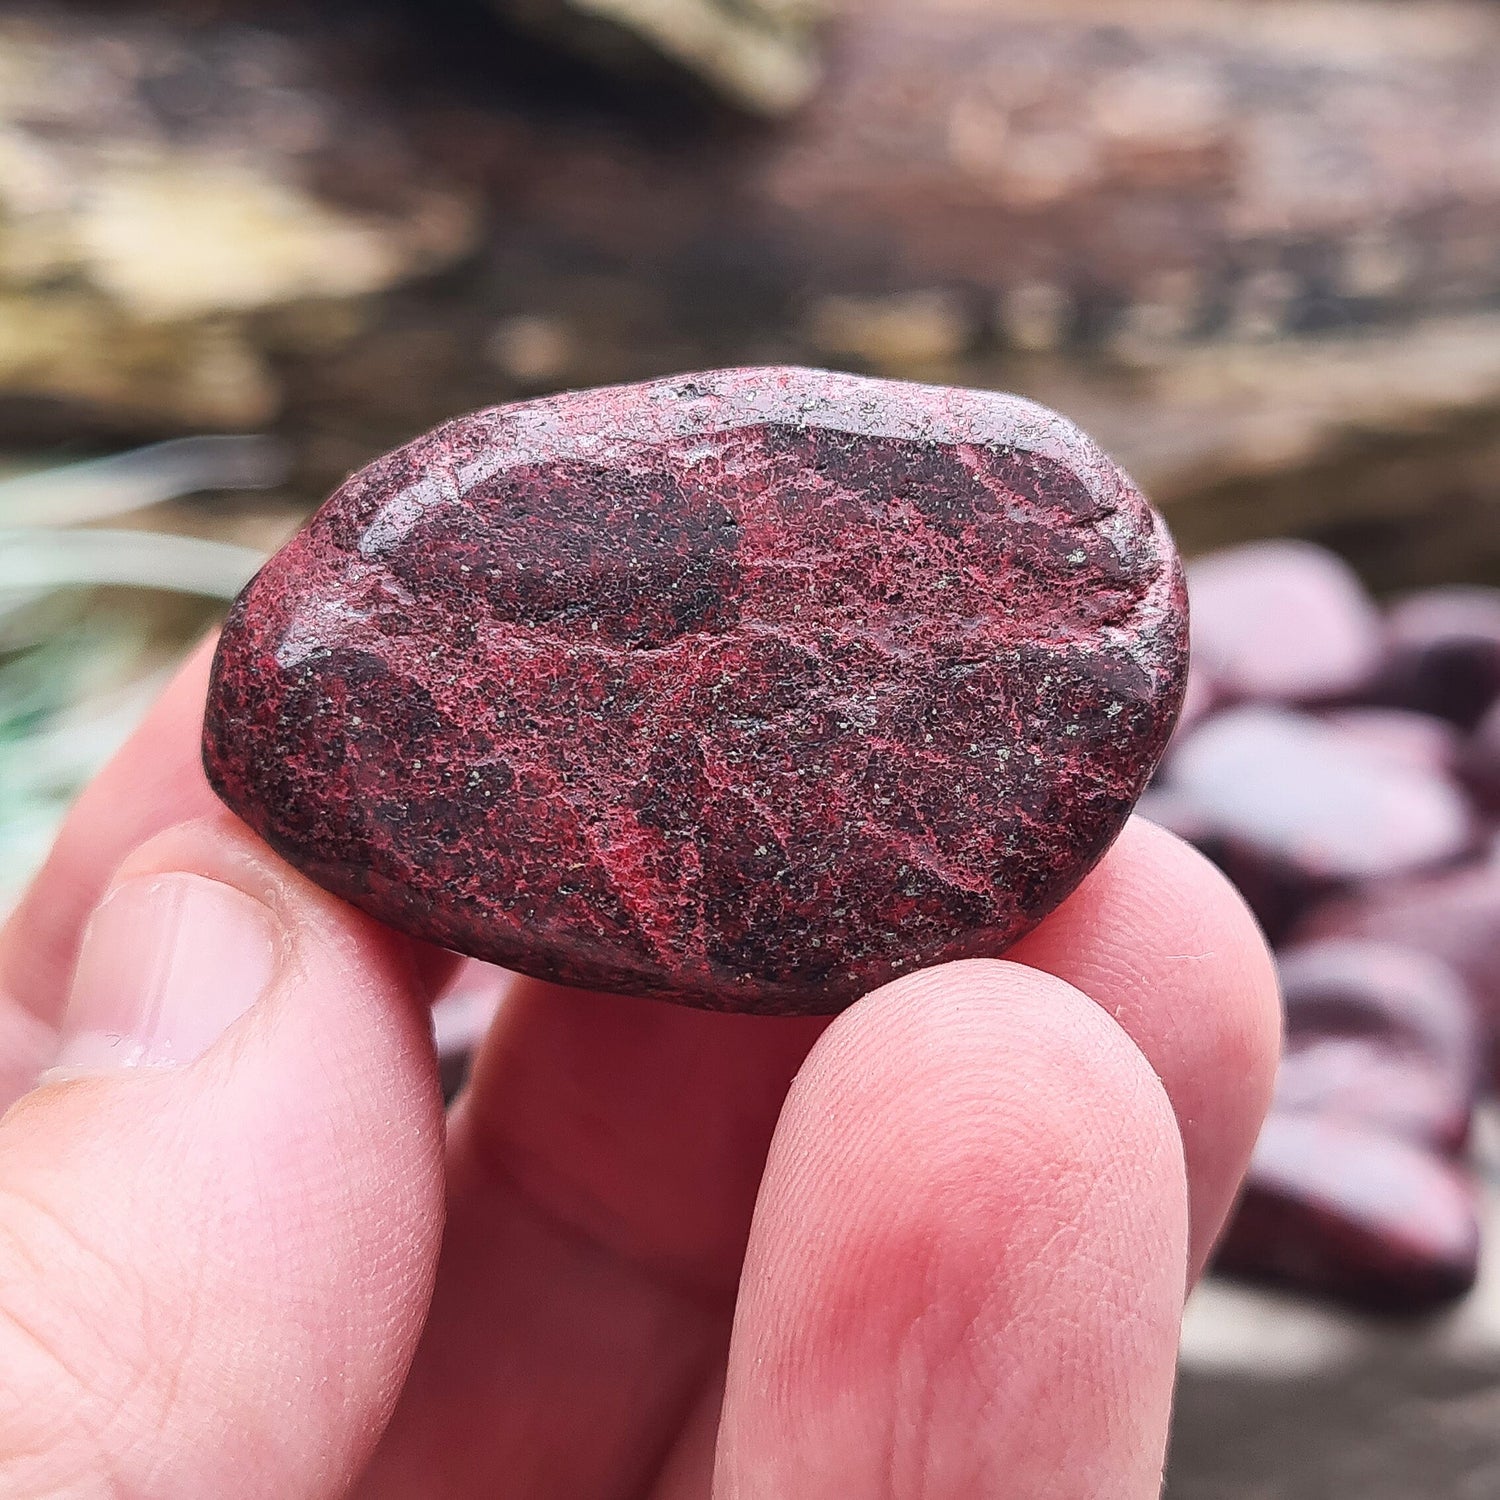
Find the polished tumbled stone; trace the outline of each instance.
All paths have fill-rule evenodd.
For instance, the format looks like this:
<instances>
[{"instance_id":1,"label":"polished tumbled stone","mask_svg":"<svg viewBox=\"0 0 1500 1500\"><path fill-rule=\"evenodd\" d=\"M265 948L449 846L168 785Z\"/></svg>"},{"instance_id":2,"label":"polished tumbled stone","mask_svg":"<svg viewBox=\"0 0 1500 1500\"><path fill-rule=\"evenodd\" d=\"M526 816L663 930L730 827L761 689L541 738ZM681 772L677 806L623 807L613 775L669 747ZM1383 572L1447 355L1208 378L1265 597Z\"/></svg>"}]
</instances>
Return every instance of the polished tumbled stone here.
<instances>
[{"instance_id":1,"label":"polished tumbled stone","mask_svg":"<svg viewBox=\"0 0 1500 1500\"><path fill-rule=\"evenodd\" d=\"M1368 939L1332 940L1283 950L1277 958L1285 1009L1285 1045L1277 1079L1275 1108L1316 1113L1375 1128L1455 1153L1467 1144L1483 1069L1483 1044L1474 1003L1457 972L1428 954Z\"/></svg>"},{"instance_id":2,"label":"polished tumbled stone","mask_svg":"<svg viewBox=\"0 0 1500 1500\"><path fill-rule=\"evenodd\" d=\"M1275 939L1309 903L1337 889L1451 863L1477 847L1478 827L1472 810L1454 782L1440 771L1397 756L1308 715L1272 706L1246 705L1213 716L1181 739L1153 792L1152 811L1169 826L1207 851L1229 874Z\"/></svg>"},{"instance_id":3,"label":"polished tumbled stone","mask_svg":"<svg viewBox=\"0 0 1500 1500\"><path fill-rule=\"evenodd\" d=\"M1471 1289L1477 1276L1480 1244L1477 1189L1471 1173L1461 1164L1407 1139L1314 1113L1275 1113L1268 1119L1257 1142L1240 1205L1216 1252L1218 1268L1246 1277L1321 1293L1345 1302L1391 1312L1421 1313L1455 1300Z\"/></svg>"},{"instance_id":4,"label":"polished tumbled stone","mask_svg":"<svg viewBox=\"0 0 1500 1500\"><path fill-rule=\"evenodd\" d=\"M1416 592L1395 603L1386 622L1385 662L1375 689L1381 700L1444 717L1467 729L1473 727L1500 695L1500 589L1453 585Z\"/></svg>"},{"instance_id":5,"label":"polished tumbled stone","mask_svg":"<svg viewBox=\"0 0 1500 1500\"><path fill-rule=\"evenodd\" d=\"M1069 893L1116 836L1162 751L1183 693L1187 627L1182 575L1166 530L1119 469L1065 419L1018 398L794 369L726 371L568 395L477 413L438 429L355 475L253 582L231 612L216 658L205 729L205 762L217 792L281 853L326 887L403 930L491 962L559 981L728 1009L822 1013L914 967L1001 951Z\"/></svg>"},{"instance_id":6,"label":"polished tumbled stone","mask_svg":"<svg viewBox=\"0 0 1500 1500\"><path fill-rule=\"evenodd\" d=\"M1381 624L1377 610L1354 571L1337 555L1303 540L1279 539L1254 543L1201 558L1189 567L1194 667L1224 699L1297 702L1342 698L1366 685L1380 660Z\"/></svg>"}]
</instances>

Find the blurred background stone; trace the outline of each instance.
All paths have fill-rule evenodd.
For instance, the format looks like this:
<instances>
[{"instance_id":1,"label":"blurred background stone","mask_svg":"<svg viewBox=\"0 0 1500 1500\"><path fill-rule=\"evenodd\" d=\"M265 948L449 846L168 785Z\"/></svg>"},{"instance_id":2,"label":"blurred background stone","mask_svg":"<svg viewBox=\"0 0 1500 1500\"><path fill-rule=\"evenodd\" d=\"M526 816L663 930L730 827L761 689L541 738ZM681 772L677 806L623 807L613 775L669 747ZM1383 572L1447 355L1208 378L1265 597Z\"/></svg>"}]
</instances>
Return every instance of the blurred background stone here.
<instances>
[{"instance_id":1,"label":"blurred background stone","mask_svg":"<svg viewBox=\"0 0 1500 1500\"><path fill-rule=\"evenodd\" d=\"M1472 1000L1461 979L1447 964L1385 942L1357 940L1323 942L1283 950L1277 959L1285 1008L1285 1041L1274 1106L1278 1113L1309 1111L1387 1131L1455 1154L1467 1145L1482 1074L1482 1043Z\"/></svg>"},{"instance_id":2,"label":"blurred background stone","mask_svg":"<svg viewBox=\"0 0 1500 1500\"><path fill-rule=\"evenodd\" d=\"M1451 720L1465 730L1473 729L1500 693L1500 589L1449 586L1420 591L1396 602L1387 618L1386 662L1375 692L1381 700Z\"/></svg>"},{"instance_id":3,"label":"blurred background stone","mask_svg":"<svg viewBox=\"0 0 1500 1500\"><path fill-rule=\"evenodd\" d=\"M1457 786L1441 772L1403 760L1306 715L1263 704L1235 706L1209 717L1179 739L1159 774L1158 785L1168 801L1148 803L1147 813L1206 850L1234 879L1273 939L1279 939L1312 902L1347 888L1450 863L1477 847L1478 823Z\"/></svg>"},{"instance_id":4,"label":"blurred background stone","mask_svg":"<svg viewBox=\"0 0 1500 1500\"><path fill-rule=\"evenodd\" d=\"M1306 542L1285 538L1250 545L1191 564L1195 664L1217 698L1299 702L1351 697L1367 685L1381 661L1381 620L1355 572L1338 556Z\"/></svg>"},{"instance_id":5,"label":"blurred background stone","mask_svg":"<svg viewBox=\"0 0 1500 1500\"><path fill-rule=\"evenodd\" d=\"M1331 1295L1358 1306L1412 1313L1446 1305L1470 1290L1477 1276L1480 1251L1477 1188L1467 1168L1400 1135L1317 1112L1273 1112L1258 1140L1239 1208L1215 1254L1218 1269Z\"/></svg>"},{"instance_id":6,"label":"blurred background stone","mask_svg":"<svg viewBox=\"0 0 1500 1500\"><path fill-rule=\"evenodd\" d=\"M1500 1491L1500 1256L1486 1253L1475 1289L1450 1312L1397 1320L1316 1303L1304 1297L1217 1280L1206 1283L1190 1301L1185 1325L1167 1500L1473 1500ZM1496 1120L1481 1118L1482 1224L1487 1245L1500 1243L1500 1194L1496 1187Z\"/></svg>"}]
</instances>

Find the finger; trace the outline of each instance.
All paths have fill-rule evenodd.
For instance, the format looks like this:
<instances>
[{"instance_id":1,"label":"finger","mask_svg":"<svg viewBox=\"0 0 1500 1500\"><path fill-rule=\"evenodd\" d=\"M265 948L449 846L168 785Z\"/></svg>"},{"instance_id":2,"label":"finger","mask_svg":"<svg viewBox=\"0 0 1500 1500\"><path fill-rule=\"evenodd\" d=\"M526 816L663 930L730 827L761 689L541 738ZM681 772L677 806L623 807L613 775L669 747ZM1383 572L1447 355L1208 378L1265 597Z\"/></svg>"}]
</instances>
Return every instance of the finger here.
<instances>
[{"instance_id":1,"label":"finger","mask_svg":"<svg viewBox=\"0 0 1500 1500\"><path fill-rule=\"evenodd\" d=\"M476 1474L543 1500L609 1495L659 1462L703 1372L718 1359L766 1153L789 1082L827 1023L719 1016L517 981L450 1132L450 1220L440 1286L410 1386L382 1452L378 1495L442 1494L440 1475ZM1157 830L1133 826L1091 878L1032 938L1039 961L1063 968L1072 953L1100 1003L1127 1023L1174 1098L1202 1207L1193 1215L1199 1255L1242 1173L1275 1064L1276 993L1260 936L1236 897L1199 857ZM527 1385L517 1372L541 1367L548 1381Z\"/></svg>"},{"instance_id":2,"label":"finger","mask_svg":"<svg viewBox=\"0 0 1500 1500\"><path fill-rule=\"evenodd\" d=\"M1144 1500L1159 1494L1187 1259L1187 1186L1178 1130L1163 1087L1135 1045L1092 1000L1059 979L1000 961L970 961L897 981L845 1013L818 1044L791 1091L771 1154L743 1274L716 1465L714 1500L833 1500L877 1495L894 1500L966 1500L983 1494Z\"/></svg>"},{"instance_id":3,"label":"finger","mask_svg":"<svg viewBox=\"0 0 1500 1500\"><path fill-rule=\"evenodd\" d=\"M84 921L122 859L155 833L175 824L211 813L218 805L202 771L199 748L203 702L213 642L206 642L193 653L133 735L78 800L66 820L45 866L0 932L0 1109L21 1093L50 1056Z\"/></svg>"},{"instance_id":4,"label":"finger","mask_svg":"<svg viewBox=\"0 0 1500 1500\"><path fill-rule=\"evenodd\" d=\"M20 1094L51 1055L85 920L120 862L154 834L179 823L222 811L202 769L201 750L203 706L214 643L210 638L193 652L139 726L70 810L46 863L0 932L0 1110ZM453 958L421 943L412 946L427 989L435 994L455 969Z\"/></svg>"},{"instance_id":5,"label":"finger","mask_svg":"<svg viewBox=\"0 0 1500 1500\"><path fill-rule=\"evenodd\" d=\"M60 1070L0 1119L0 1494L132 1494L164 1500L342 1497L381 1431L411 1356L429 1295L441 1225L441 1104L428 1026L409 956L391 935L309 885L228 820L188 824L153 839L123 866L89 925L63 1021Z\"/></svg>"},{"instance_id":6,"label":"finger","mask_svg":"<svg viewBox=\"0 0 1500 1500\"><path fill-rule=\"evenodd\" d=\"M1132 819L1113 850L1055 915L1009 951L1007 959L1062 977L1100 1004L1131 1036L1165 1085L1182 1133L1190 1188L1192 1275L1200 1273L1237 1193L1270 1101L1280 1047L1281 1005L1272 957L1248 907L1222 873L1177 837L1137 817Z\"/></svg>"},{"instance_id":7,"label":"finger","mask_svg":"<svg viewBox=\"0 0 1500 1500\"><path fill-rule=\"evenodd\" d=\"M717 1015L519 980L507 996L449 1129L449 1217L437 1289L417 1362L361 1495L409 1500L468 1492L525 1495L528 1500L573 1500L644 1495L724 1352L739 1264L761 1168L790 1079L826 1022Z\"/></svg>"}]
</instances>

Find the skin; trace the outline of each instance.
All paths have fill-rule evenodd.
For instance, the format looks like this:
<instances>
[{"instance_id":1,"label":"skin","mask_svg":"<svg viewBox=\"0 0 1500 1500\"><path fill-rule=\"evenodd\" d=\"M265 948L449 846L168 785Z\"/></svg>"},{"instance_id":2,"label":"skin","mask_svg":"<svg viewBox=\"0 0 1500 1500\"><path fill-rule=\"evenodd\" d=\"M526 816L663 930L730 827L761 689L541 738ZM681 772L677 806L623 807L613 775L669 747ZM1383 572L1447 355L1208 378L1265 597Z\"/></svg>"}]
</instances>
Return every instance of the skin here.
<instances>
[{"instance_id":1,"label":"skin","mask_svg":"<svg viewBox=\"0 0 1500 1500\"><path fill-rule=\"evenodd\" d=\"M1182 1302L1230 1206L1270 1094L1280 1020L1272 968L1253 922L1226 882L1187 847L1138 819L1072 898L1004 961L971 961L909 976L828 1022L725 1017L512 979L468 1090L444 1122L425 1008L451 961L414 948L301 879L214 805L196 759L207 656L198 653L136 736L79 802L46 867L0 937L0 1189L0 1494L157 1500L513 1496L537 1500L963 1500L984 1496L1145 1500L1159 1491ZM206 880L273 925L279 961L262 997L186 1065L43 1074L70 1033L69 986L89 916L108 890L129 890L138 920L95 923L83 965L129 1008L160 891L201 892Z\"/></svg>"}]
</instances>

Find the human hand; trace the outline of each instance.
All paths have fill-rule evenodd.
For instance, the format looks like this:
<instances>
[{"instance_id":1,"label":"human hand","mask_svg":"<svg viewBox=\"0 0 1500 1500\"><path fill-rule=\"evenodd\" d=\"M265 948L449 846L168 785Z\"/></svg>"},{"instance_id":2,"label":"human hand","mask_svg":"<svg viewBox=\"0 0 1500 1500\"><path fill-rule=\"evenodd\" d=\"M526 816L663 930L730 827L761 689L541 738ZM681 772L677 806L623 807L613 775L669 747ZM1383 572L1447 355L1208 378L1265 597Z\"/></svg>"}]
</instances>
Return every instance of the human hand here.
<instances>
[{"instance_id":1,"label":"human hand","mask_svg":"<svg viewBox=\"0 0 1500 1500\"><path fill-rule=\"evenodd\" d=\"M1182 1302L1230 1205L1270 1092L1280 1022L1273 974L1257 930L1225 880L1177 840L1137 819L1075 895L1004 960L958 963L898 980L829 1022L711 1015L515 979L446 1133L425 1006L452 963L395 936L300 878L216 806L197 762L207 657L200 651L129 745L78 803L45 870L0 937L0 1154L0 1496L170 1500L320 1500L324 1497L715 1500L1142 1500L1158 1494Z\"/></svg>"}]
</instances>

